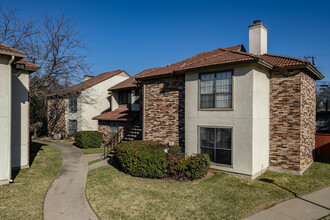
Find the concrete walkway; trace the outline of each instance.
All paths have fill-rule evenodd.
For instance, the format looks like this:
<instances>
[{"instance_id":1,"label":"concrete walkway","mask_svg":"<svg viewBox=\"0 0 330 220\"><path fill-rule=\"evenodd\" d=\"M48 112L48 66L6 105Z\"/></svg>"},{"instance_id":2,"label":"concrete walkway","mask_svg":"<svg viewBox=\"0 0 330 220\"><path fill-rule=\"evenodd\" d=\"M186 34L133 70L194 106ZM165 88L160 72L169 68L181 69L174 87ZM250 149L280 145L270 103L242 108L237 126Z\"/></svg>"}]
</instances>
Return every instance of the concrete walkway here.
<instances>
[{"instance_id":1,"label":"concrete walkway","mask_svg":"<svg viewBox=\"0 0 330 220\"><path fill-rule=\"evenodd\" d=\"M272 220L279 220L277 219L286 220L291 220L295 219L304 220L313 220L320 219L330 214L330 187L325 188L325 189L308 194L304 196L298 197L278 204L270 208L255 214L245 219L248 220L265 220L263 219Z\"/></svg>"},{"instance_id":2,"label":"concrete walkway","mask_svg":"<svg viewBox=\"0 0 330 220\"><path fill-rule=\"evenodd\" d=\"M110 164L110 163L109 159L105 159L107 160L103 160L93 164L88 167L88 170L93 170L100 167L105 166Z\"/></svg>"},{"instance_id":3,"label":"concrete walkway","mask_svg":"<svg viewBox=\"0 0 330 220\"><path fill-rule=\"evenodd\" d=\"M98 219L97 217L89 205L85 193L85 186L87 178L88 168L88 163L82 152L75 148L66 145L38 140L36 142L53 146L60 150L63 156L63 165L57 176L47 192L44 203L44 220L55 220L59 219L64 220L68 219L69 220L91 220Z\"/></svg>"},{"instance_id":4,"label":"concrete walkway","mask_svg":"<svg viewBox=\"0 0 330 220\"><path fill-rule=\"evenodd\" d=\"M86 154L84 155L88 162L93 161L98 159L102 159L103 157L103 153L97 153L95 154Z\"/></svg>"}]
</instances>

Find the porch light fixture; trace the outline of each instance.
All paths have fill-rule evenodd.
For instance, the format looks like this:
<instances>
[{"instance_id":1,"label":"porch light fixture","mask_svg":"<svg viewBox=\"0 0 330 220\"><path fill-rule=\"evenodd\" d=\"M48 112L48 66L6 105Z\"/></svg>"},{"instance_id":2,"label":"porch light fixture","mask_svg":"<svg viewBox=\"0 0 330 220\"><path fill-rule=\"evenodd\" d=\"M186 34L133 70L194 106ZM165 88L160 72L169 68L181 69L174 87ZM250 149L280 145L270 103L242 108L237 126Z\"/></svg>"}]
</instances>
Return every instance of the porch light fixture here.
<instances>
[{"instance_id":1,"label":"porch light fixture","mask_svg":"<svg viewBox=\"0 0 330 220\"><path fill-rule=\"evenodd\" d=\"M17 63L16 62L15 67L17 70L24 70L25 68L25 64Z\"/></svg>"}]
</instances>

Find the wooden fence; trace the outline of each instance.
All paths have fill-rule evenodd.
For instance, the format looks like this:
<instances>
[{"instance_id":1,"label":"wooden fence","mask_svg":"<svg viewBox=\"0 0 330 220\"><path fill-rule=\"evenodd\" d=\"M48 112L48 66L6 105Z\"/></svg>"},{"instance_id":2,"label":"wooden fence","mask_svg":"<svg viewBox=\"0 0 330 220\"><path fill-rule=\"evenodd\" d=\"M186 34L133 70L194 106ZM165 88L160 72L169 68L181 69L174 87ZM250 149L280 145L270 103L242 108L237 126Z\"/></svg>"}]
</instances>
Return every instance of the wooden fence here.
<instances>
[{"instance_id":1,"label":"wooden fence","mask_svg":"<svg viewBox=\"0 0 330 220\"><path fill-rule=\"evenodd\" d=\"M330 133L316 133L315 138L315 157L316 161L330 161Z\"/></svg>"}]
</instances>

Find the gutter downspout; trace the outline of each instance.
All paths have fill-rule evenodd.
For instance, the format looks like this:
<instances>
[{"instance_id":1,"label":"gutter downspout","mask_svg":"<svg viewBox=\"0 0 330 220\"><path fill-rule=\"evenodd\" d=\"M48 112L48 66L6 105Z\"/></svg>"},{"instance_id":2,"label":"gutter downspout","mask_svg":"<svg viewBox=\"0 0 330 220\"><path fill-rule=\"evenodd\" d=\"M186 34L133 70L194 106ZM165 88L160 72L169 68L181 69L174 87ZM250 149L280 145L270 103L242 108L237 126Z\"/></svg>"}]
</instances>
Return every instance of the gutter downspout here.
<instances>
[{"instance_id":1,"label":"gutter downspout","mask_svg":"<svg viewBox=\"0 0 330 220\"><path fill-rule=\"evenodd\" d=\"M15 56L12 55L10 60L8 64L10 67L10 74L9 81L10 79L9 86L9 106L8 104L9 112L8 118L9 122L8 126L9 132L8 130L9 138L8 142L9 144L8 158L9 164L9 181L10 183L13 182L12 177L12 169L11 152L11 147L12 149L11 142L11 138L12 134L11 130L12 114L12 68L11 66L15 59Z\"/></svg>"}]
</instances>

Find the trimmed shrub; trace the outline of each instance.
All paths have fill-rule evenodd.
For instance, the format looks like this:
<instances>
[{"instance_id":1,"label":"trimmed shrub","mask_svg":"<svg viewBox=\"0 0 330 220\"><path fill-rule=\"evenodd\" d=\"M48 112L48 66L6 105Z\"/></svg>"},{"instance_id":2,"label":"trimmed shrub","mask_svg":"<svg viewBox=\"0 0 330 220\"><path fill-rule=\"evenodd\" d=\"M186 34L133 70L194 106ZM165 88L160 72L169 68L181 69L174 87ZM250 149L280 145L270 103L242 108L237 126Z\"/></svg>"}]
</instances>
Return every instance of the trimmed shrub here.
<instances>
[{"instance_id":1,"label":"trimmed shrub","mask_svg":"<svg viewBox=\"0 0 330 220\"><path fill-rule=\"evenodd\" d=\"M209 155L205 154L195 154L197 155L189 156L186 160L185 166L186 168L186 174L187 178L192 180L201 178L205 176L207 174L210 167L210 160Z\"/></svg>"},{"instance_id":2,"label":"trimmed shrub","mask_svg":"<svg viewBox=\"0 0 330 220\"><path fill-rule=\"evenodd\" d=\"M115 154L115 161L119 168L124 172L134 176L150 178L162 178L166 176L165 170L167 166L166 155L164 151L164 146L160 144L155 142L143 141L131 141L129 142L125 142L118 145L114 148Z\"/></svg>"},{"instance_id":3,"label":"trimmed shrub","mask_svg":"<svg viewBox=\"0 0 330 220\"><path fill-rule=\"evenodd\" d=\"M169 148L169 153L167 154L167 158L168 166L167 171L168 175L172 177L177 180L182 180L187 179L192 180L201 178L207 174L210 167L210 160L208 155L206 154L198 154L187 157L185 153L179 152L177 148L175 148L171 150Z\"/></svg>"},{"instance_id":4,"label":"trimmed shrub","mask_svg":"<svg viewBox=\"0 0 330 220\"><path fill-rule=\"evenodd\" d=\"M100 148L103 140L103 134L99 132L93 131L77 131L79 132L75 132L74 136L75 138L75 142L78 147L87 149L88 148Z\"/></svg>"}]
</instances>

